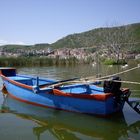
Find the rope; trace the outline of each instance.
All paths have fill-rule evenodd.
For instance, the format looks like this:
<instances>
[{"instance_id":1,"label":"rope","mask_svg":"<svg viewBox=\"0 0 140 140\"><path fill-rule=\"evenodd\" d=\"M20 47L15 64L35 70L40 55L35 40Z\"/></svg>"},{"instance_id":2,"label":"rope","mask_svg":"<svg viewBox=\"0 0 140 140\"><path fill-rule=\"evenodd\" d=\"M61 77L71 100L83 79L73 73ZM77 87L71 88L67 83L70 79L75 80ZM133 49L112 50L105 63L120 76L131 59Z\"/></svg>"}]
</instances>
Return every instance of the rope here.
<instances>
[{"instance_id":1,"label":"rope","mask_svg":"<svg viewBox=\"0 0 140 140\"><path fill-rule=\"evenodd\" d=\"M113 80L111 81L117 82L130 84L135 84L140 85L140 83L138 82L127 81L123 81Z\"/></svg>"},{"instance_id":2,"label":"rope","mask_svg":"<svg viewBox=\"0 0 140 140\"><path fill-rule=\"evenodd\" d=\"M130 91L136 92L140 92L140 90L132 90Z\"/></svg>"},{"instance_id":3,"label":"rope","mask_svg":"<svg viewBox=\"0 0 140 140\"><path fill-rule=\"evenodd\" d=\"M94 79L97 80L108 78L111 77L118 75L123 74L130 71L140 68L140 65L138 65L138 66L127 70L123 71L113 74L101 77L97 78ZM87 80L95 78L93 77L92 75L91 77L81 78L81 80L85 80L83 79Z\"/></svg>"},{"instance_id":4,"label":"rope","mask_svg":"<svg viewBox=\"0 0 140 140\"><path fill-rule=\"evenodd\" d=\"M140 82L133 82L133 81L119 81L119 80L99 79L99 80L96 80L96 79L95 80L90 80L90 81L81 81L81 83L87 83L88 84L89 83L89 84L93 82L99 81L98 82L102 82L102 81L113 81L113 82L126 83L126 84L136 84L136 85L140 85ZM78 82L78 81L73 81L73 82ZM79 82L80 82L80 81Z\"/></svg>"},{"instance_id":5,"label":"rope","mask_svg":"<svg viewBox=\"0 0 140 140\"><path fill-rule=\"evenodd\" d=\"M139 82L125 81L121 81L115 80L103 79L97 80L93 79L95 80L85 81L79 81L81 80L77 81L69 81L71 82L67 81L69 82L64 82L56 84L51 85L50 87L60 86L66 84L70 84L75 83L79 84L77 83L82 84L93 84L95 82L102 82L106 80L109 81L117 82L122 83L129 84L133 84L140 85L140 83Z\"/></svg>"},{"instance_id":6,"label":"rope","mask_svg":"<svg viewBox=\"0 0 140 140\"><path fill-rule=\"evenodd\" d=\"M78 80L69 81L63 82L56 84L51 85L51 87L55 86L59 86L65 84L75 83L79 83L92 84L92 82L96 82L97 81L101 82L106 80L110 80L108 79L107 78L118 75L128 72L134 70L138 68L140 68L140 65L138 65L138 66L127 70L123 71L110 75L104 76L99 78L95 78L95 76L93 77L94 76L91 77L81 78ZM112 80L110 81L125 83L129 84L133 84L140 85L140 83L139 82L125 81Z\"/></svg>"}]
</instances>

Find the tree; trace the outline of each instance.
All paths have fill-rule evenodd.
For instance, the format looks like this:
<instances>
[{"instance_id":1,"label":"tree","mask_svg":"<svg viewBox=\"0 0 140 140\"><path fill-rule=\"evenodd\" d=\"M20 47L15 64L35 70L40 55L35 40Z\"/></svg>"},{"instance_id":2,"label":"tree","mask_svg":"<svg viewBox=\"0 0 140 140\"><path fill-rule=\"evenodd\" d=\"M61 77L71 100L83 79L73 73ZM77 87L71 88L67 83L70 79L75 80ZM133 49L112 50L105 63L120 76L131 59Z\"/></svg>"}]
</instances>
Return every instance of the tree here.
<instances>
[{"instance_id":1,"label":"tree","mask_svg":"<svg viewBox=\"0 0 140 140\"><path fill-rule=\"evenodd\" d=\"M127 25L129 26L122 26L110 28L103 28L102 31L102 37L101 42L104 47L107 48L109 58L112 59L114 59L116 63L120 63L120 60L125 60L126 49L126 47L128 51L128 48L127 47L131 48L134 43L133 34L133 30L131 29L131 25Z\"/></svg>"}]
</instances>

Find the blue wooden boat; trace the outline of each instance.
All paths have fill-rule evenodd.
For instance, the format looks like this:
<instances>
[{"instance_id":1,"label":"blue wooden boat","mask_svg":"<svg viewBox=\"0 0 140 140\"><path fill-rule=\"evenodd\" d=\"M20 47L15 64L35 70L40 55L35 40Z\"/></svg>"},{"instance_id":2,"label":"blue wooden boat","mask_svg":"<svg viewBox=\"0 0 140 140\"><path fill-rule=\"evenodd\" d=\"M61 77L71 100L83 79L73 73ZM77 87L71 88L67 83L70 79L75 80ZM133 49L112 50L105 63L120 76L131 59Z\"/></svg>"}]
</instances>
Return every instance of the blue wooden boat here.
<instances>
[{"instance_id":1,"label":"blue wooden boat","mask_svg":"<svg viewBox=\"0 0 140 140\"><path fill-rule=\"evenodd\" d=\"M130 92L128 88L120 88L121 84L117 82L113 82L105 81L103 87L100 87L94 84L95 83L89 84L71 84L59 86L50 87L49 85L51 85L61 82L54 80L41 78L25 75L21 75L16 73L16 69L14 68L0 68L0 74L2 78L4 87L7 91L10 96L20 101L39 106L49 108L47 107L57 109L69 111L83 113L105 116L122 110L127 97L128 98L130 94Z\"/></svg>"}]
</instances>

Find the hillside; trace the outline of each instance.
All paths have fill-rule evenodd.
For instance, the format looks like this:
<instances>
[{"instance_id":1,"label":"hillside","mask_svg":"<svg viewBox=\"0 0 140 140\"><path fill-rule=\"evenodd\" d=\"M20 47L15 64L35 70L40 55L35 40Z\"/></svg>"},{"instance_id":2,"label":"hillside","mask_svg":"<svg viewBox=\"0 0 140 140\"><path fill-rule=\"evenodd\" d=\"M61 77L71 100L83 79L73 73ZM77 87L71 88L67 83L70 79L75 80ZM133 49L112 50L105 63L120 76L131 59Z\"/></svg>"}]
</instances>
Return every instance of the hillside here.
<instances>
[{"instance_id":1,"label":"hillside","mask_svg":"<svg viewBox=\"0 0 140 140\"><path fill-rule=\"evenodd\" d=\"M85 32L77 34L69 35L63 38L52 44L50 45L55 48L60 48L64 47L69 48L91 47L95 47L100 46L106 44L110 45L111 43L115 41L119 44L119 43L128 44L132 44L139 43L140 41L140 23L136 23L138 24L133 24L124 26L108 28L101 28L95 29ZM135 46L138 50L138 46L136 45ZM140 49L139 50L140 52Z\"/></svg>"},{"instance_id":2,"label":"hillside","mask_svg":"<svg viewBox=\"0 0 140 140\"><path fill-rule=\"evenodd\" d=\"M99 28L91 30L86 32L74 34L69 35L59 40L54 43L50 44L38 44L25 46L23 45L8 45L0 46L0 50L2 50L8 52L12 52L32 50L41 50L49 48L53 49L64 48L89 48L91 47L95 48L103 46L105 47L110 46L113 44L118 44L114 47L126 48L124 49L130 52L135 52L140 53L140 30L140 23L136 23L136 24L127 25L123 26L115 27Z\"/></svg>"},{"instance_id":3,"label":"hillside","mask_svg":"<svg viewBox=\"0 0 140 140\"><path fill-rule=\"evenodd\" d=\"M46 43L45 44L41 44L29 45L18 45L14 44L10 45L6 45L0 46L0 49L2 49L6 51L11 51L24 50L28 50L35 49L40 50L41 49L48 48L50 45Z\"/></svg>"}]
</instances>

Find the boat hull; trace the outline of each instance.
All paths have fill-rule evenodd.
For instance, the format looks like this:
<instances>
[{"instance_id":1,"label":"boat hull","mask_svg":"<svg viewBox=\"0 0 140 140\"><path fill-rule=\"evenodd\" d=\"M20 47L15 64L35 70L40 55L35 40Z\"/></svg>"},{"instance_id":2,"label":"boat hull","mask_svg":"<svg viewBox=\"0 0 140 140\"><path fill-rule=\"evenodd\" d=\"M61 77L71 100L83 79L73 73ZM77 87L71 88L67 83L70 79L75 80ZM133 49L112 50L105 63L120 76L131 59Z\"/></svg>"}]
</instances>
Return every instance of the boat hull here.
<instances>
[{"instance_id":1,"label":"boat hull","mask_svg":"<svg viewBox=\"0 0 140 140\"><path fill-rule=\"evenodd\" d=\"M12 70L12 74L9 75L9 69L5 69L1 71L1 76L3 80L4 86L10 96L20 101L39 106L49 108L47 107L52 108L69 111L82 113L99 115L102 116L106 116L122 110L125 102L125 100L120 100L118 103L112 93L105 93L103 92L103 88L98 87L94 85L86 85L82 84L77 86L76 84L65 86L60 87L60 89L54 88L49 88L47 87L43 88L39 88L39 84L43 84L44 86L44 82L52 82L52 81L39 78L36 79L32 77L28 76L28 77L15 74L13 68ZM2 74L4 73L5 75Z\"/></svg>"},{"instance_id":2,"label":"boat hull","mask_svg":"<svg viewBox=\"0 0 140 140\"><path fill-rule=\"evenodd\" d=\"M8 93L11 97L16 99L20 101L35 105L39 106L52 108L65 110L68 111L77 112L81 113L94 114L104 116L117 112L122 110L124 104L124 100L121 104L118 105L115 100L113 96L111 96L103 101L102 100L92 99L86 99L76 98L64 96L58 96L54 94L50 94L51 89L47 89L42 91L37 92L39 93L34 93L33 90L27 89L13 84L6 80L4 80L4 84Z\"/></svg>"}]
</instances>

